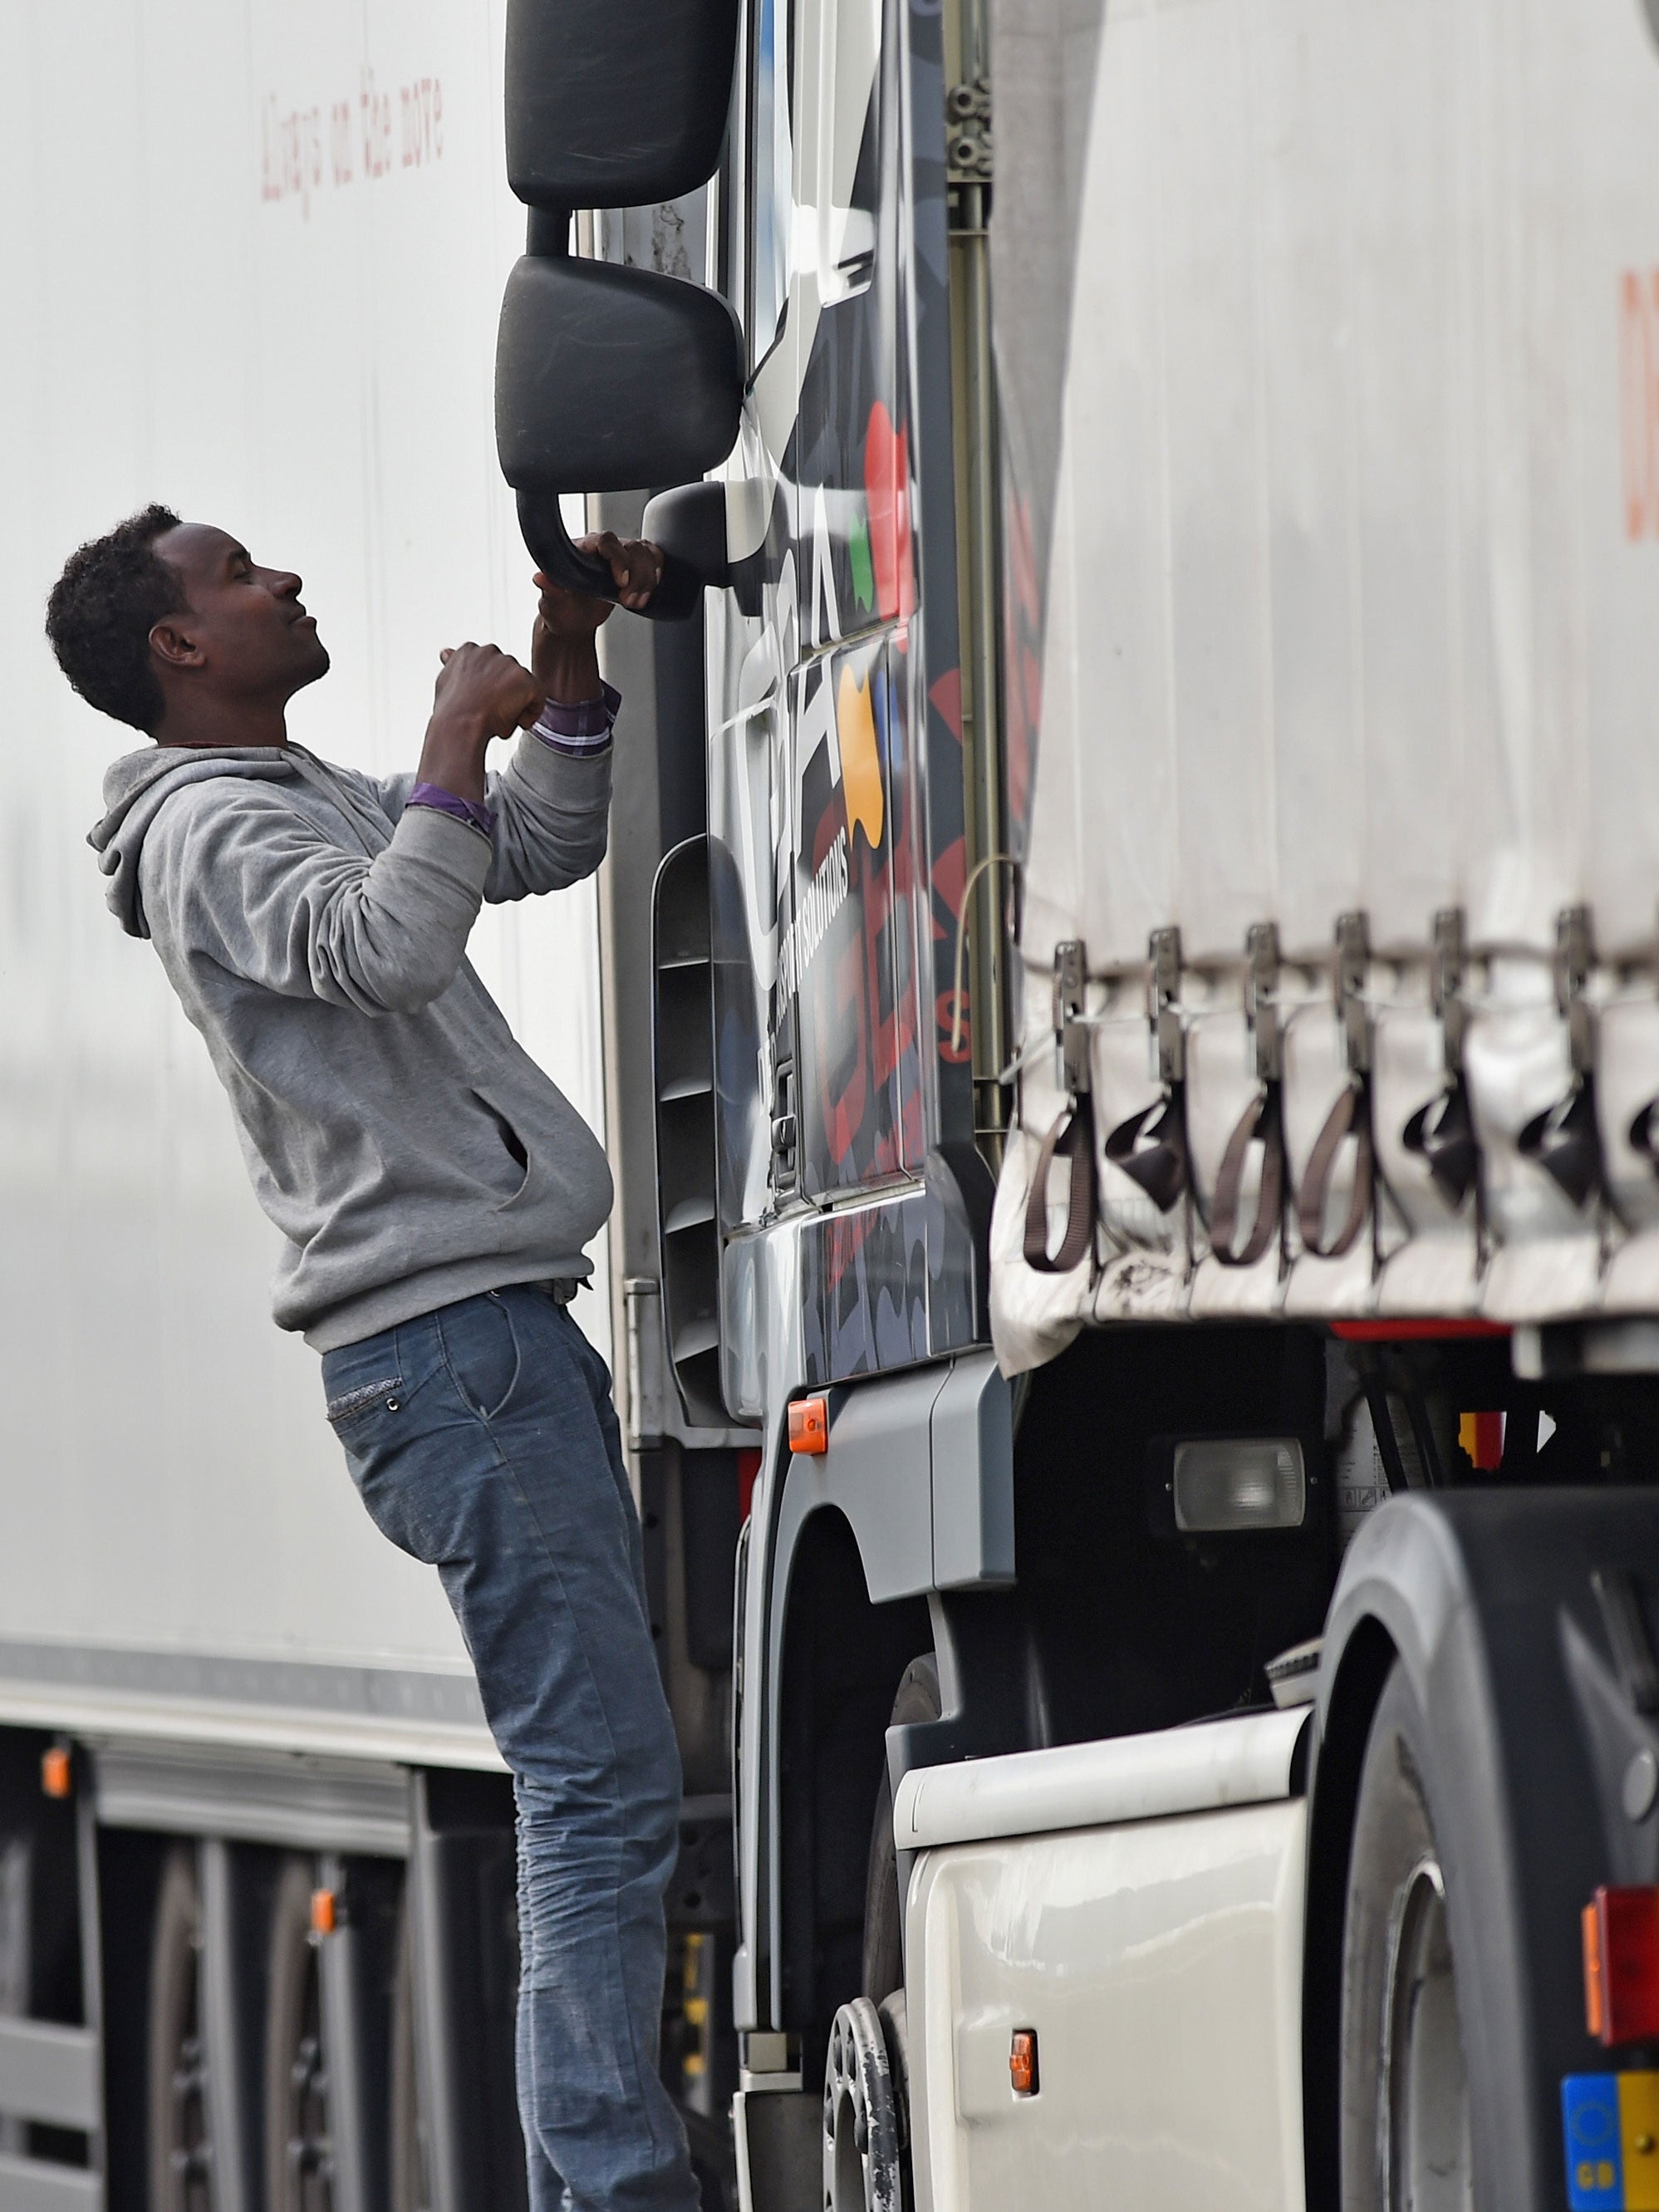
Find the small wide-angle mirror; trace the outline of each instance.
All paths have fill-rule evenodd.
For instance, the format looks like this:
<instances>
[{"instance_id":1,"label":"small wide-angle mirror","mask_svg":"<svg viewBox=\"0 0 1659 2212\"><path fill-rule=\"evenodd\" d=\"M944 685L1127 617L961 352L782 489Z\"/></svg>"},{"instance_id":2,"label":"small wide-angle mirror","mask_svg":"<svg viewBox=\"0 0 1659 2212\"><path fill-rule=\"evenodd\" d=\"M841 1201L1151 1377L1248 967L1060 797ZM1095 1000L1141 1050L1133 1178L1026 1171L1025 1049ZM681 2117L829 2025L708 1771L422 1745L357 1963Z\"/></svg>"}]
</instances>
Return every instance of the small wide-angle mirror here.
<instances>
[{"instance_id":1,"label":"small wide-angle mirror","mask_svg":"<svg viewBox=\"0 0 1659 2212\"><path fill-rule=\"evenodd\" d=\"M730 580L726 484L719 480L689 483L655 495L647 504L641 525L641 535L684 563L706 585L723 586Z\"/></svg>"},{"instance_id":2,"label":"small wide-angle mirror","mask_svg":"<svg viewBox=\"0 0 1659 2212\"><path fill-rule=\"evenodd\" d=\"M740 0L508 0L506 58L506 132L508 179L514 194L531 206L567 209L632 206L673 198L702 185L717 167L730 101Z\"/></svg>"}]
</instances>

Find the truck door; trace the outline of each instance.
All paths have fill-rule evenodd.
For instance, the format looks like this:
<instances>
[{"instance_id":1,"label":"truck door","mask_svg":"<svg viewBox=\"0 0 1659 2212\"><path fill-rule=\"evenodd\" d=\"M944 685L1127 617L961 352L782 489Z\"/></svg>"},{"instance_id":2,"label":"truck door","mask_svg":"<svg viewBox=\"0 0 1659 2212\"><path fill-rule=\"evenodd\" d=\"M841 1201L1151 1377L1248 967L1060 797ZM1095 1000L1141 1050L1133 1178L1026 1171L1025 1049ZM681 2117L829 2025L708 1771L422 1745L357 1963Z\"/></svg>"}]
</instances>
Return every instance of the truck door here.
<instances>
[{"instance_id":1,"label":"truck door","mask_svg":"<svg viewBox=\"0 0 1659 2212\"><path fill-rule=\"evenodd\" d=\"M727 473L737 586L716 618L719 743L710 826L736 855L749 903L753 1001L762 1036L751 1103L734 1118L750 1130L746 1171L730 1161L744 1209L865 1188L920 1170L923 1147L915 888L921 875L903 678L907 623L915 605L898 287L896 127L883 0L750 0L744 130L736 161L743 213L732 246L754 372L743 438ZM763 817L775 842L769 870L758 847Z\"/></svg>"}]
</instances>

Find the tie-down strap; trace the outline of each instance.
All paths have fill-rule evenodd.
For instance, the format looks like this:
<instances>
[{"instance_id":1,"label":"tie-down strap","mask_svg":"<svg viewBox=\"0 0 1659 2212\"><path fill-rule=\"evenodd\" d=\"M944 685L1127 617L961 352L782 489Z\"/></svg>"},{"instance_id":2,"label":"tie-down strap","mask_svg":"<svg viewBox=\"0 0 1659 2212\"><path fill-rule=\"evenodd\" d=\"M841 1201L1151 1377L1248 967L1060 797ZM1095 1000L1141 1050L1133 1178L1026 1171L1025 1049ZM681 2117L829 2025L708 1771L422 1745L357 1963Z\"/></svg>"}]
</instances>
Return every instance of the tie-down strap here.
<instances>
[{"instance_id":1,"label":"tie-down strap","mask_svg":"<svg viewBox=\"0 0 1659 2212\"><path fill-rule=\"evenodd\" d=\"M1092 1250L1097 1200L1093 1118L1090 1095L1085 1091L1067 1102L1042 1141L1028 1196L1024 1238L1024 1259L1035 1272L1053 1274L1069 1273ZM1048 1250L1048 1192L1050 1170L1056 1158L1069 1163L1066 1225L1059 1247L1051 1255Z\"/></svg>"},{"instance_id":2,"label":"tie-down strap","mask_svg":"<svg viewBox=\"0 0 1659 2212\"><path fill-rule=\"evenodd\" d=\"M1248 1105L1229 1137L1217 1176L1209 1226L1212 1255L1221 1264L1231 1267L1251 1266L1264 1255L1279 1231L1285 1182L1285 1166L1280 1085L1273 1080ZM1261 1142L1263 1153L1255 1221L1243 1249L1234 1250L1246 1162L1252 1142Z\"/></svg>"},{"instance_id":3,"label":"tie-down strap","mask_svg":"<svg viewBox=\"0 0 1659 2212\"><path fill-rule=\"evenodd\" d=\"M1297 1218L1304 1249L1316 1258L1339 1258L1352 1249L1369 1214L1375 1185L1375 1158L1368 1085L1358 1075L1349 1082L1333 1105L1313 1146L1297 1193ZM1348 1207L1340 1228L1328 1243L1324 1241L1324 1217L1333 1172L1344 1140L1352 1134L1355 1141L1353 1176Z\"/></svg>"}]
</instances>

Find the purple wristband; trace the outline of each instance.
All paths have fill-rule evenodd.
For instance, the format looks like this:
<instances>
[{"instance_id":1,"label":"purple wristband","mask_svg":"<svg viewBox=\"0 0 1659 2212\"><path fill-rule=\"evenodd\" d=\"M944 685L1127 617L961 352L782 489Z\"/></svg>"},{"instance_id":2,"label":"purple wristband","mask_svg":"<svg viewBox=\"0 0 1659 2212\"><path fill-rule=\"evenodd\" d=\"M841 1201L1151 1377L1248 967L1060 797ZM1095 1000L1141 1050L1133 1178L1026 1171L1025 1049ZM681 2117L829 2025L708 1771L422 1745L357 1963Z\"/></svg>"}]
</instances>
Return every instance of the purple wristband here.
<instances>
[{"instance_id":1,"label":"purple wristband","mask_svg":"<svg viewBox=\"0 0 1659 2212\"><path fill-rule=\"evenodd\" d=\"M431 782L418 782L410 793L405 806L426 806L447 814L467 825L483 837L493 842L495 817L494 810L486 804L467 800Z\"/></svg>"},{"instance_id":2,"label":"purple wristband","mask_svg":"<svg viewBox=\"0 0 1659 2212\"><path fill-rule=\"evenodd\" d=\"M570 704L548 699L533 728L534 736L556 751L574 754L596 752L610 741L616 716L621 705L621 696L614 687L602 681L602 698Z\"/></svg>"}]
</instances>

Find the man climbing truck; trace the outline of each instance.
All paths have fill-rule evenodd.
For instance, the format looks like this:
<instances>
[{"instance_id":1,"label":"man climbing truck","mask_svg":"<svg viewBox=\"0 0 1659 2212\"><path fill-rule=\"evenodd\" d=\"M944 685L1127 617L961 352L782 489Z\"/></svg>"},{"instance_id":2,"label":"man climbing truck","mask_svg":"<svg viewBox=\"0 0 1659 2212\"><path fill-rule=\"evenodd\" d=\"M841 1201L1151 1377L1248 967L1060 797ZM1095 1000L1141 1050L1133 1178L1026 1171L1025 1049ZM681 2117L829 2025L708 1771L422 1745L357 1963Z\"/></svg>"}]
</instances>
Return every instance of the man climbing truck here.
<instances>
[{"instance_id":1,"label":"man climbing truck","mask_svg":"<svg viewBox=\"0 0 1659 2212\"><path fill-rule=\"evenodd\" d=\"M612 1351L644 1532L648 1613L684 1770L661 2057L703 2185L754 2212L1098 2204L1557 2212L1659 2201L1659 1295L1656 378L1659 356L1659 27L1639 0L1067 2L632 0L513 0L502 22L507 133L480 27L434 0L349 26L248 0L240 41L108 0L104 38L40 19L24 52L33 112L66 118L12 148L33 195L0 251L29 342L4 355L28 726L2 801L16 909L5 953L7 1534L0 1552L0 2203L465 2212L523 2201L508 2027L517 1975L507 1791L453 1624L356 1511L302 1372L248 1292L259 1232L205 1059L82 911L96 749L33 632L61 553L155 483L304 557L356 714L355 767L390 775L437 615L500 635L524 547L562 589L613 590L575 551L580 523L665 549L649 617L606 624L605 673L629 704L599 885L480 926L473 951L521 1042L607 1141L617 1206L575 1320ZM156 208L212 210L216 247L172 258L165 317L135 291ZM293 420L328 461L295 491ZM92 113L103 160L62 160Z\"/></svg>"},{"instance_id":2,"label":"man climbing truck","mask_svg":"<svg viewBox=\"0 0 1659 2212\"><path fill-rule=\"evenodd\" d=\"M608 163L554 85L622 81L623 16L575 5L523 11L508 103L508 173L535 212L504 317L497 402L502 459L538 558L556 556L557 494L663 483L644 527L706 587L708 831L665 854L655 893L655 1063L663 1322L683 1413L754 1423L763 1452L739 1553L736 1707L738 2170L749 2207L1067 2204L1581 2207L1659 2203L1659 1000L1655 283L1659 258L1659 21L1632 0L1466 6L1000 5L710 0L672 13L705 55L737 36L728 135L700 144L673 36L628 82L649 122ZM715 169L708 273L738 328L643 267L591 272L567 254L568 208L652 202ZM597 383L541 437L540 392L574 389L579 302L619 385L653 367L665 397L649 465L605 474L628 419Z\"/></svg>"}]
</instances>

